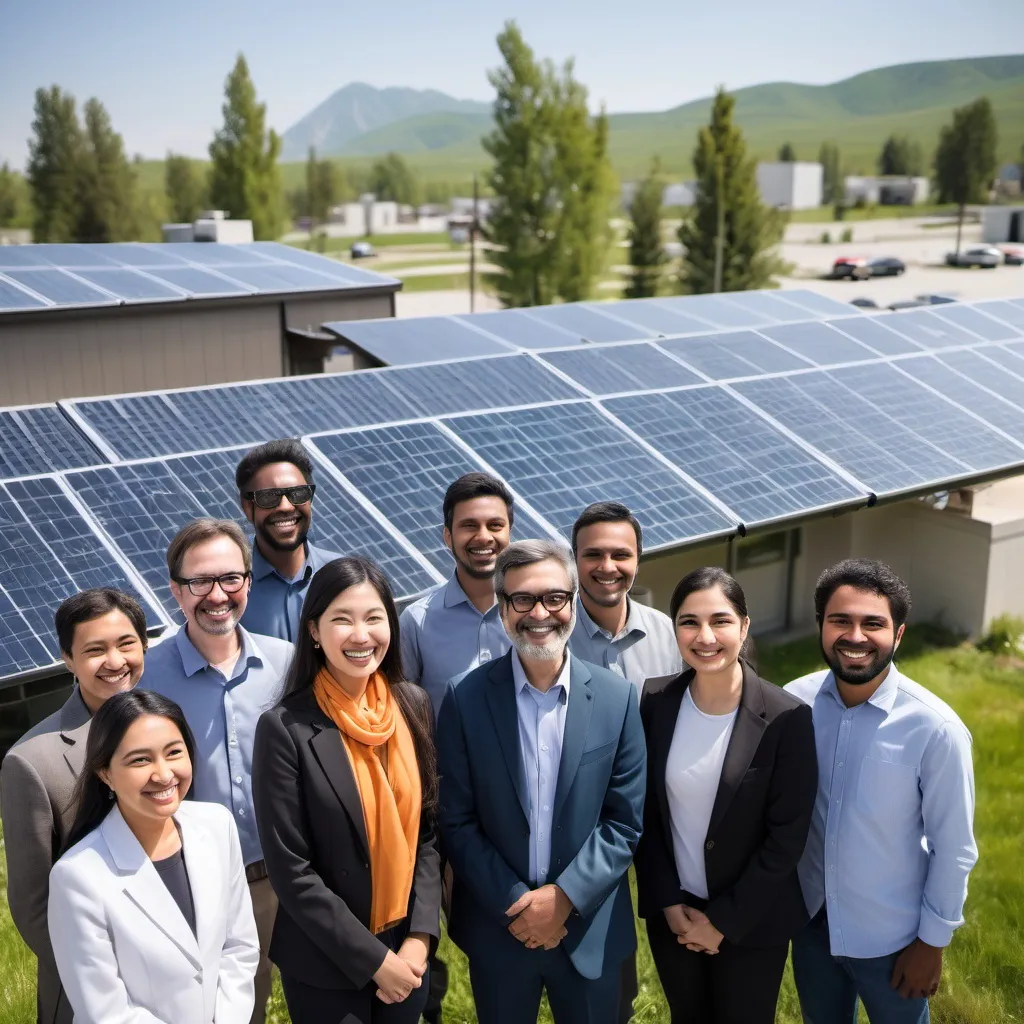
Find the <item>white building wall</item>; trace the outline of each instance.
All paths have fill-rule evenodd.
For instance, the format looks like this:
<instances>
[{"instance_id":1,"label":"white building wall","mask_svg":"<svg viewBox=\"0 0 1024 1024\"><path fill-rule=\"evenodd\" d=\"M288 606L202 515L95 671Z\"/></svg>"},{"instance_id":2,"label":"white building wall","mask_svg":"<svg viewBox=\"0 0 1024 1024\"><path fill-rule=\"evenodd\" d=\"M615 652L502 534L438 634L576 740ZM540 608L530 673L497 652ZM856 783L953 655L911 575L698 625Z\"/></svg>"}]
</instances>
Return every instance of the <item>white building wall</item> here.
<instances>
[{"instance_id":1,"label":"white building wall","mask_svg":"<svg viewBox=\"0 0 1024 1024\"><path fill-rule=\"evenodd\" d=\"M982 212L982 242L989 244L1000 244L1010 240L1011 224L1016 215L1018 223L1018 240L1024 240L1024 205L1012 206L986 206Z\"/></svg>"},{"instance_id":2,"label":"white building wall","mask_svg":"<svg viewBox=\"0 0 1024 1024\"><path fill-rule=\"evenodd\" d=\"M808 162L762 162L757 165L756 176L762 200L766 205L790 209L802 209L815 208L821 205L823 194L823 169L821 164Z\"/></svg>"}]
</instances>

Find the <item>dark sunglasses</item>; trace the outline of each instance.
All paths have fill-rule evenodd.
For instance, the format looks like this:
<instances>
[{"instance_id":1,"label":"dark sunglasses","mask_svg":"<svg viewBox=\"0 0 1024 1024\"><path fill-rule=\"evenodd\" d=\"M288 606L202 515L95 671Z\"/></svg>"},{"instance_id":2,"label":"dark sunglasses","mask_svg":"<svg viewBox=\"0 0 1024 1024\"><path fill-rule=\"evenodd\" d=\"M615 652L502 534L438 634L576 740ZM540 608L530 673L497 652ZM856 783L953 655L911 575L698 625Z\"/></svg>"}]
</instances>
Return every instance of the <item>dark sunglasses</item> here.
<instances>
[{"instance_id":1,"label":"dark sunglasses","mask_svg":"<svg viewBox=\"0 0 1024 1024\"><path fill-rule=\"evenodd\" d=\"M259 507L266 510L277 508L280 504L282 497L287 497L288 501L294 506L302 505L310 502L315 494L316 486L311 483L297 486L282 488L264 488L259 490L244 492L242 497L252 501Z\"/></svg>"},{"instance_id":2,"label":"dark sunglasses","mask_svg":"<svg viewBox=\"0 0 1024 1024\"><path fill-rule=\"evenodd\" d=\"M229 573L213 577L173 578L178 585L187 587L193 596L204 597L210 594L215 584L219 584L222 591L226 594L233 594L240 591L251 574L247 573Z\"/></svg>"},{"instance_id":3,"label":"dark sunglasses","mask_svg":"<svg viewBox=\"0 0 1024 1024\"><path fill-rule=\"evenodd\" d=\"M553 591L538 595L521 592L504 595L505 599L517 613L524 614L532 612L537 603L541 603L548 612L557 612L564 608L572 599L572 593L561 591Z\"/></svg>"}]
</instances>

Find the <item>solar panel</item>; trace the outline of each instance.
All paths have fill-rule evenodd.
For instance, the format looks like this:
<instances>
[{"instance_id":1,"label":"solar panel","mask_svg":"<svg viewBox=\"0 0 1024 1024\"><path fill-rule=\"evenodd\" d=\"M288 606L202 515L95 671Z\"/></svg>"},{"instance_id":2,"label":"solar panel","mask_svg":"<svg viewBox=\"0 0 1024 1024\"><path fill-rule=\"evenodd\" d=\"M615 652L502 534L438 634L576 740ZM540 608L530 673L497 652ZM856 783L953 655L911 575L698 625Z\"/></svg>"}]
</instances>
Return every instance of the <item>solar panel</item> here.
<instances>
[{"instance_id":1,"label":"solar panel","mask_svg":"<svg viewBox=\"0 0 1024 1024\"><path fill-rule=\"evenodd\" d=\"M972 350L963 350L941 353L940 360L964 376L1014 403L1024 410L1024 361L1007 353L996 346L987 346ZM987 408L983 405L972 409L987 418ZM999 356L1005 357L1008 365L1002 366ZM1007 373L1008 368L1013 372Z\"/></svg>"},{"instance_id":2,"label":"solar panel","mask_svg":"<svg viewBox=\"0 0 1024 1024\"><path fill-rule=\"evenodd\" d=\"M149 275L183 290L196 297L251 294L256 290L209 270L183 265L179 267L152 268L148 270Z\"/></svg>"},{"instance_id":3,"label":"solar panel","mask_svg":"<svg viewBox=\"0 0 1024 1024\"><path fill-rule=\"evenodd\" d=\"M746 525L761 524L822 508L866 500L867 492L853 485L725 390L712 386L681 391L616 398L604 401L605 407L738 514Z\"/></svg>"},{"instance_id":4,"label":"solar panel","mask_svg":"<svg viewBox=\"0 0 1024 1024\"><path fill-rule=\"evenodd\" d=\"M680 309L672 309L658 300L648 299L631 299L596 304L597 309L608 312L624 320L663 335L675 335L687 333L706 333L712 325L693 316L687 315Z\"/></svg>"},{"instance_id":5,"label":"solar panel","mask_svg":"<svg viewBox=\"0 0 1024 1024\"><path fill-rule=\"evenodd\" d=\"M581 509L597 500L617 500L627 505L643 524L648 551L698 538L727 535L737 525L692 486L586 402L558 406L456 417L445 423L506 480L531 506L567 538Z\"/></svg>"},{"instance_id":6,"label":"solar panel","mask_svg":"<svg viewBox=\"0 0 1024 1024\"><path fill-rule=\"evenodd\" d=\"M669 297L658 300L668 307L698 317L714 326L722 328L747 328L777 322L773 317L752 311L727 300L733 293L718 295L700 295Z\"/></svg>"},{"instance_id":7,"label":"solar panel","mask_svg":"<svg viewBox=\"0 0 1024 1024\"><path fill-rule=\"evenodd\" d=\"M658 390L669 387L703 383L704 379L691 371L650 343L634 343L545 352L541 358L569 376L594 395L606 395L636 390Z\"/></svg>"},{"instance_id":8,"label":"solar panel","mask_svg":"<svg viewBox=\"0 0 1024 1024\"><path fill-rule=\"evenodd\" d=\"M906 312L894 313L886 318L887 325L917 342L926 349L935 349L952 346L975 344L979 339L966 331L938 317L928 310L917 309Z\"/></svg>"},{"instance_id":9,"label":"solar panel","mask_svg":"<svg viewBox=\"0 0 1024 1024\"><path fill-rule=\"evenodd\" d=\"M975 308L989 316L994 317L1007 324L1017 329L1017 333L1024 333L1024 307L1020 306L1008 301L987 301L974 304Z\"/></svg>"},{"instance_id":10,"label":"solar panel","mask_svg":"<svg viewBox=\"0 0 1024 1024\"><path fill-rule=\"evenodd\" d=\"M1017 377L1024 377L1024 348L1018 345L1010 344L986 346L978 349L984 354L985 358L997 364Z\"/></svg>"},{"instance_id":11,"label":"solar panel","mask_svg":"<svg viewBox=\"0 0 1024 1024\"><path fill-rule=\"evenodd\" d=\"M661 340L657 346L675 355L712 379L726 379L809 368L813 364L760 335L747 331L699 337Z\"/></svg>"},{"instance_id":12,"label":"solar panel","mask_svg":"<svg viewBox=\"0 0 1024 1024\"><path fill-rule=\"evenodd\" d=\"M54 405L0 410L0 479L43 474L66 469L88 466L103 461L98 452Z\"/></svg>"},{"instance_id":13,"label":"solar panel","mask_svg":"<svg viewBox=\"0 0 1024 1024\"><path fill-rule=\"evenodd\" d=\"M83 245L75 243L56 243L9 247L23 250L26 258L25 266L72 267L70 268L116 266L116 259L107 254L105 246L93 244Z\"/></svg>"},{"instance_id":14,"label":"solar panel","mask_svg":"<svg viewBox=\"0 0 1024 1024\"><path fill-rule=\"evenodd\" d=\"M535 307L523 310L526 315L542 323L560 327L580 338L592 342L609 342L655 338L656 333L645 328L624 323L597 311L598 307L579 303L565 304Z\"/></svg>"},{"instance_id":15,"label":"solar panel","mask_svg":"<svg viewBox=\"0 0 1024 1024\"><path fill-rule=\"evenodd\" d=\"M932 312L938 317L989 341L1000 341L1020 337L1021 331L992 318L972 307L953 303L938 305Z\"/></svg>"},{"instance_id":16,"label":"solar panel","mask_svg":"<svg viewBox=\"0 0 1024 1024\"><path fill-rule=\"evenodd\" d=\"M786 301L784 297L766 292L751 291L721 293L721 299L759 316L763 316L769 322L789 322L808 319L808 315L800 307Z\"/></svg>"},{"instance_id":17,"label":"solar panel","mask_svg":"<svg viewBox=\"0 0 1024 1024\"><path fill-rule=\"evenodd\" d=\"M426 317L411 319L359 320L327 323L323 325L325 329L354 344L386 366L419 363L434 360L448 360L478 356L495 355L514 351L513 347L475 330L452 317Z\"/></svg>"},{"instance_id":18,"label":"solar panel","mask_svg":"<svg viewBox=\"0 0 1024 1024\"><path fill-rule=\"evenodd\" d=\"M333 288L342 288L346 286L333 278L307 268L283 264L268 264L264 266L236 265L216 265L219 271L234 280L263 292L284 292L310 290L323 290Z\"/></svg>"},{"instance_id":19,"label":"solar panel","mask_svg":"<svg viewBox=\"0 0 1024 1024\"><path fill-rule=\"evenodd\" d=\"M876 353L852 339L821 322L807 322L760 328L761 333L789 349L813 364L822 366L848 362L866 361L877 358Z\"/></svg>"},{"instance_id":20,"label":"solar panel","mask_svg":"<svg viewBox=\"0 0 1024 1024\"><path fill-rule=\"evenodd\" d=\"M859 308L807 289L784 289L778 293L779 298L805 309L819 317L849 316L860 313Z\"/></svg>"},{"instance_id":21,"label":"solar panel","mask_svg":"<svg viewBox=\"0 0 1024 1024\"><path fill-rule=\"evenodd\" d=\"M114 243L84 243L74 247L86 254L98 257L93 265L105 266L112 262L116 265L144 268L163 267L174 267L183 268L189 266L185 260L172 254L164 244Z\"/></svg>"},{"instance_id":22,"label":"solar panel","mask_svg":"<svg viewBox=\"0 0 1024 1024\"><path fill-rule=\"evenodd\" d=\"M51 666L61 658L53 627L53 613L61 602L78 591L95 586L113 586L135 595L143 605L151 629L165 623L149 596L140 592L127 572L53 477L41 477L0 485L0 670L0 678Z\"/></svg>"},{"instance_id":23,"label":"solar panel","mask_svg":"<svg viewBox=\"0 0 1024 1024\"><path fill-rule=\"evenodd\" d=\"M156 244L152 247L173 257L178 257L191 263L206 267L241 266L249 266L266 267L272 265L272 260L267 257L265 251L250 245L232 245L220 243L194 242L174 242Z\"/></svg>"},{"instance_id":24,"label":"solar panel","mask_svg":"<svg viewBox=\"0 0 1024 1024\"><path fill-rule=\"evenodd\" d=\"M882 356L891 356L921 352L923 347L884 325L881 317L864 315L860 317L848 318L828 322L831 327L853 338Z\"/></svg>"},{"instance_id":25,"label":"solar panel","mask_svg":"<svg viewBox=\"0 0 1024 1024\"><path fill-rule=\"evenodd\" d=\"M442 502L447 487L461 475L484 468L435 423L417 423L318 436L313 442L316 447L439 572L447 576L455 564L442 538ZM521 506L514 508L512 540L550 536L550 531Z\"/></svg>"},{"instance_id":26,"label":"solar panel","mask_svg":"<svg viewBox=\"0 0 1024 1024\"><path fill-rule=\"evenodd\" d=\"M87 283L57 268L48 269L11 269L5 271L6 276L58 305L109 305L116 304L118 300Z\"/></svg>"},{"instance_id":27,"label":"solar panel","mask_svg":"<svg viewBox=\"0 0 1024 1024\"><path fill-rule=\"evenodd\" d=\"M76 271L77 275L127 301L161 301L178 300L186 298L181 292L161 281L157 280L131 269L111 268L83 269Z\"/></svg>"},{"instance_id":28,"label":"solar panel","mask_svg":"<svg viewBox=\"0 0 1024 1024\"><path fill-rule=\"evenodd\" d=\"M255 242L250 245L252 250L276 262L284 262L311 269L323 274L354 284L364 284L379 285L383 280L395 280L331 257L314 253L293 247L270 242Z\"/></svg>"},{"instance_id":29,"label":"solar panel","mask_svg":"<svg viewBox=\"0 0 1024 1024\"><path fill-rule=\"evenodd\" d=\"M524 349L536 349L555 348L582 342L578 334L560 328L552 324L544 323L521 310L514 309L486 313L463 315L454 318L461 322L472 325L502 340Z\"/></svg>"},{"instance_id":30,"label":"solar panel","mask_svg":"<svg viewBox=\"0 0 1024 1024\"><path fill-rule=\"evenodd\" d=\"M47 303L42 299L26 292L15 283L3 277L0 277L0 311L9 311L48 308Z\"/></svg>"}]
</instances>

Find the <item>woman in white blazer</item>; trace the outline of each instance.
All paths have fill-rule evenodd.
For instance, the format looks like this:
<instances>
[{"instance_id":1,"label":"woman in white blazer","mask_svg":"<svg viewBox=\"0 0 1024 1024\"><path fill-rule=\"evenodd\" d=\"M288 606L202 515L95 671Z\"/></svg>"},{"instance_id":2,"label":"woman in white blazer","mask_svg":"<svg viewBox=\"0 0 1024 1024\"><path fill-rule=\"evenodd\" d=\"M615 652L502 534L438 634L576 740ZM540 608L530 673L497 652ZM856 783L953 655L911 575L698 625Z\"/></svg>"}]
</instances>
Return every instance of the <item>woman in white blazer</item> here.
<instances>
[{"instance_id":1,"label":"woman in white blazer","mask_svg":"<svg viewBox=\"0 0 1024 1024\"><path fill-rule=\"evenodd\" d=\"M49 930L58 971L78 1024L248 1024L254 1005L254 977L259 960L258 940L236 828L228 810L217 804L183 801L192 780L193 736L178 705L159 694L137 689L113 696L94 715L77 792L77 813L67 841L67 850L51 871L48 911Z\"/></svg>"}]
</instances>

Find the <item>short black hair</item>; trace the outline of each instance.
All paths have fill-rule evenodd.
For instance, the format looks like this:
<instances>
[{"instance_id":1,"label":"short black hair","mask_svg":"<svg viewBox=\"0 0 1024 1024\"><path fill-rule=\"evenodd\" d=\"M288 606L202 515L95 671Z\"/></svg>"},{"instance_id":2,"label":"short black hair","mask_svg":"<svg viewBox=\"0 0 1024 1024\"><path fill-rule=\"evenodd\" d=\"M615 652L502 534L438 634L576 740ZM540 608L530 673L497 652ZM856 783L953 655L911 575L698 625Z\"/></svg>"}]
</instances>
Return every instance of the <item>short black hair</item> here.
<instances>
[{"instance_id":1,"label":"short black hair","mask_svg":"<svg viewBox=\"0 0 1024 1024\"><path fill-rule=\"evenodd\" d=\"M249 485L254 475L265 466L276 463L290 463L299 469L307 483L312 482L313 472L313 464L303 445L297 439L288 438L267 442L252 449L243 456L236 470L236 486L240 494L249 489Z\"/></svg>"},{"instance_id":2,"label":"short black hair","mask_svg":"<svg viewBox=\"0 0 1024 1024\"><path fill-rule=\"evenodd\" d=\"M628 522L633 528L636 539L638 557L642 552L643 548L642 539L642 529L638 520L624 504L612 501L593 502L586 507L574 523L572 533L572 549L574 558L577 554L577 537L580 530L595 523L608 522Z\"/></svg>"},{"instance_id":3,"label":"short black hair","mask_svg":"<svg viewBox=\"0 0 1024 1024\"><path fill-rule=\"evenodd\" d=\"M60 650L71 658L76 625L96 619L113 611L121 611L130 621L144 648L148 645L147 625L145 614L139 602L132 596L114 588L91 588L79 592L64 600L55 612L54 622Z\"/></svg>"},{"instance_id":4,"label":"short black hair","mask_svg":"<svg viewBox=\"0 0 1024 1024\"><path fill-rule=\"evenodd\" d=\"M718 586L733 609L740 618L748 618L746 598L742 588L735 578L725 570L716 566L704 566L694 569L682 578L675 588L670 600L669 611L673 625L678 612L687 597L692 593L708 590Z\"/></svg>"},{"instance_id":5,"label":"short black hair","mask_svg":"<svg viewBox=\"0 0 1024 1024\"><path fill-rule=\"evenodd\" d=\"M911 608L911 595L909 587L888 565L880 561L866 558L854 558L841 561L825 570L819 577L815 588L814 599L816 618L820 627L828 603L837 589L844 585L885 597L888 601L894 627L898 628L906 622Z\"/></svg>"},{"instance_id":6,"label":"short black hair","mask_svg":"<svg viewBox=\"0 0 1024 1024\"><path fill-rule=\"evenodd\" d=\"M498 478L482 472L471 472L460 477L447 488L443 502L443 515L444 525L448 530L452 530L455 506L460 503L482 497L496 497L501 499L506 505L510 529L513 524L514 510L514 498L507 486Z\"/></svg>"}]
</instances>

